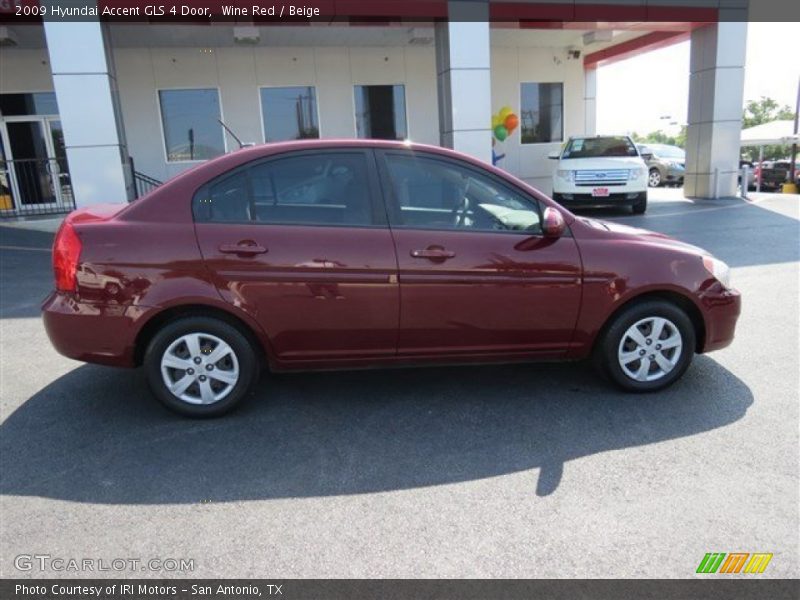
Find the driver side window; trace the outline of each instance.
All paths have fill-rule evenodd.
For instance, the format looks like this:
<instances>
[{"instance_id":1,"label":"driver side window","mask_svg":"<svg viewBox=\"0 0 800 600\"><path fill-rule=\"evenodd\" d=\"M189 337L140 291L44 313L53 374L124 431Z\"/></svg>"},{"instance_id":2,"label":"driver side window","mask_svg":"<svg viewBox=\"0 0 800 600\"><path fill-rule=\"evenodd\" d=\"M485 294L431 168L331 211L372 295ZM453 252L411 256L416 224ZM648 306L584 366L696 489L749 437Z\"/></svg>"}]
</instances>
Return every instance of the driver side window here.
<instances>
[{"instance_id":1,"label":"driver side window","mask_svg":"<svg viewBox=\"0 0 800 600\"><path fill-rule=\"evenodd\" d=\"M449 161L426 157L418 154L387 154L385 156L394 198L394 205L390 215L390 225L397 227L420 229L492 231L514 231L535 234L541 232L540 209L536 201L470 168L460 166Z\"/></svg>"}]
</instances>

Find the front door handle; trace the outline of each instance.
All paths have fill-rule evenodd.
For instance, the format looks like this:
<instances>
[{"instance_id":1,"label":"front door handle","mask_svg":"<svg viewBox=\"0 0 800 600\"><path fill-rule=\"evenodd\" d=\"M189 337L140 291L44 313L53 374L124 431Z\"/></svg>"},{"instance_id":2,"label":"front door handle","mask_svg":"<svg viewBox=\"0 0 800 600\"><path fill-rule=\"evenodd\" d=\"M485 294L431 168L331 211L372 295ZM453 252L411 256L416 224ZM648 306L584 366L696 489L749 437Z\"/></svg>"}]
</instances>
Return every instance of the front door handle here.
<instances>
[{"instance_id":1,"label":"front door handle","mask_svg":"<svg viewBox=\"0 0 800 600\"><path fill-rule=\"evenodd\" d=\"M423 250L411 250L410 255L414 258L422 258L436 260L442 260L452 258L456 256L455 252L446 250L440 247L430 247Z\"/></svg>"},{"instance_id":2,"label":"front door handle","mask_svg":"<svg viewBox=\"0 0 800 600\"><path fill-rule=\"evenodd\" d=\"M266 253L268 251L266 247L259 245L254 242L241 242L234 244L223 244L219 246L219 252L224 253L235 254L245 256L249 256Z\"/></svg>"}]
</instances>

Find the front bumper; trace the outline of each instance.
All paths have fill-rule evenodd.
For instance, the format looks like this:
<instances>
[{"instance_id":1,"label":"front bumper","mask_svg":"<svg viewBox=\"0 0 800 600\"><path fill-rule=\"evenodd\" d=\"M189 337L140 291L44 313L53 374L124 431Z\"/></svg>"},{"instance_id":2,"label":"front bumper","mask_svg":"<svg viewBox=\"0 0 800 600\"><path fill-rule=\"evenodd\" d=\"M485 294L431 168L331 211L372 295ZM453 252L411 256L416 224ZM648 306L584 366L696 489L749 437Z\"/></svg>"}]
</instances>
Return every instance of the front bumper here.
<instances>
[{"instance_id":1,"label":"front bumper","mask_svg":"<svg viewBox=\"0 0 800 600\"><path fill-rule=\"evenodd\" d=\"M647 200L647 191L643 192L635 192L613 193L606 197L595 197L590 193L564 193L554 192L552 198L557 202L563 206L569 208L611 207L622 206L631 206Z\"/></svg>"},{"instance_id":2,"label":"front bumper","mask_svg":"<svg viewBox=\"0 0 800 600\"><path fill-rule=\"evenodd\" d=\"M680 167L668 167L666 170L665 179L665 183L681 183L684 181L685 169Z\"/></svg>"},{"instance_id":3,"label":"front bumper","mask_svg":"<svg viewBox=\"0 0 800 600\"><path fill-rule=\"evenodd\" d=\"M738 290L724 288L720 283L716 283L707 290L701 294L700 298L705 325L705 337L701 352L706 353L726 347L731 344L734 338L736 325L741 312L741 295Z\"/></svg>"},{"instance_id":4,"label":"front bumper","mask_svg":"<svg viewBox=\"0 0 800 600\"><path fill-rule=\"evenodd\" d=\"M113 366L130 367L134 366L134 352L136 336L138 332L137 317L141 316L141 309L116 305L102 305L78 301L71 293L52 292L45 300L42 306L42 316L46 332L56 350L62 355L76 360Z\"/></svg>"}]
</instances>

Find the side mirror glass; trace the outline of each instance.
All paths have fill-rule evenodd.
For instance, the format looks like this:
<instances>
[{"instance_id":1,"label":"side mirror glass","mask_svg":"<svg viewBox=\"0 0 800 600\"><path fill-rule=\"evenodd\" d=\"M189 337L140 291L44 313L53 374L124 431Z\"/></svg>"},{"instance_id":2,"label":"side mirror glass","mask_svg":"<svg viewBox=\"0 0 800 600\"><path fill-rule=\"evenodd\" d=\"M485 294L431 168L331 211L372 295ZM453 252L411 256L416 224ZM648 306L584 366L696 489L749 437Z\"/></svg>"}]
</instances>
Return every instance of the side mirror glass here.
<instances>
[{"instance_id":1,"label":"side mirror glass","mask_svg":"<svg viewBox=\"0 0 800 600\"><path fill-rule=\"evenodd\" d=\"M554 160L558 160L560 158L561 152L559 151L553 151L548 154L548 159Z\"/></svg>"},{"instance_id":2,"label":"side mirror glass","mask_svg":"<svg viewBox=\"0 0 800 600\"><path fill-rule=\"evenodd\" d=\"M550 238L558 238L562 236L566 228L566 223L563 216L560 211L552 207L547 207L544 212L543 217L542 230L545 237Z\"/></svg>"}]
</instances>

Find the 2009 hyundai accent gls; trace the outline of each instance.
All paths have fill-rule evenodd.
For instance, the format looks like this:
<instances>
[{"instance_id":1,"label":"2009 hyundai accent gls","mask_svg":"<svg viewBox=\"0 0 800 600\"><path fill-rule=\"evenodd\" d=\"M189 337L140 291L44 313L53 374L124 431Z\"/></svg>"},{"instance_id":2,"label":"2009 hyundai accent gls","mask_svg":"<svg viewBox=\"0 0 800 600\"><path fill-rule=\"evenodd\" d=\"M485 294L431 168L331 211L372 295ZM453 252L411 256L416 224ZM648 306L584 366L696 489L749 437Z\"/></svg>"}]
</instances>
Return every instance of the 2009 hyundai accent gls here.
<instances>
[{"instance_id":1,"label":"2009 hyundai accent gls","mask_svg":"<svg viewBox=\"0 0 800 600\"><path fill-rule=\"evenodd\" d=\"M394 142L348 140L289 142L243 149L190 169L132 204L91 207L71 213L58 232L52 249L56 288L43 304L44 322L55 349L73 359L119 366L143 366L154 394L168 407L191 416L219 415L236 405L254 385L263 365L280 370L449 362L593 358L611 380L628 391L653 391L671 384L685 372L693 356L729 345L740 310L740 294L729 286L727 266L701 250L656 233L575 216L538 191L498 169L447 149Z\"/></svg>"}]
</instances>

